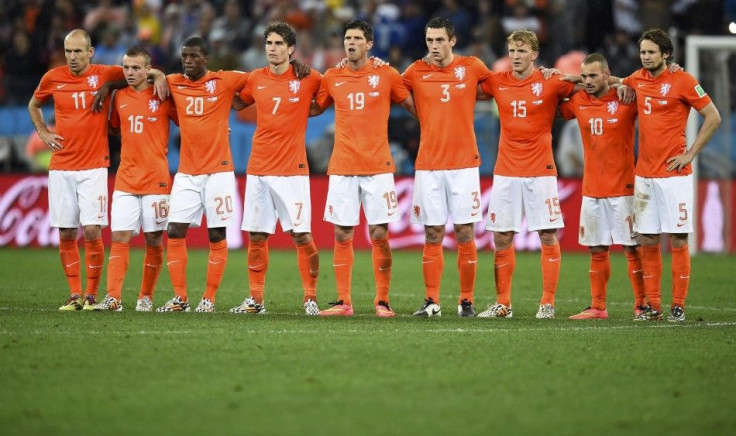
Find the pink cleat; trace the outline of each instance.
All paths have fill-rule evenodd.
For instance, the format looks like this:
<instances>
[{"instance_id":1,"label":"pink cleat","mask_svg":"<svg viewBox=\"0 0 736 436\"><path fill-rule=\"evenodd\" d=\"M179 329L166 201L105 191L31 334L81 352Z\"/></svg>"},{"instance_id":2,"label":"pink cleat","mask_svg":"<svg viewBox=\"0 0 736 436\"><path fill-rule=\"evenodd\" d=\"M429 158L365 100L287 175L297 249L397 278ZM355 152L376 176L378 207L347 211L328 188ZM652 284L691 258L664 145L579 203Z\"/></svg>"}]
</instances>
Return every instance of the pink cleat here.
<instances>
[{"instance_id":1,"label":"pink cleat","mask_svg":"<svg viewBox=\"0 0 736 436\"><path fill-rule=\"evenodd\" d=\"M395 312L391 309L388 303L382 300L375 306L375 316L383 318L390 318L396 316Z\"/></svg>"},{"instance_id":2,"label":"pink cleat","mask_svg":"<svg viewBox=\"0 0 736 436\"><path fill-rule=\"evenodd\" d=\"M600 310L593 308L589 306L589 307L584 310L580 313L575 315L570 316L569 319L575 320L594 319L607 319L608 315L607 310Z\"/></svg>"},{"instance_id":3,"label":"pink cleat","mask_svg":"<svg viewBox=\"0 0 736 436\"><path fill-rule=\"evenodd\" d=\"M318 316L353 316L354 313L352 305L343 304L342 300L337 301L329 303L331 307L325 310L321 310L318 314Z\"/></svg>"}]
</instances>

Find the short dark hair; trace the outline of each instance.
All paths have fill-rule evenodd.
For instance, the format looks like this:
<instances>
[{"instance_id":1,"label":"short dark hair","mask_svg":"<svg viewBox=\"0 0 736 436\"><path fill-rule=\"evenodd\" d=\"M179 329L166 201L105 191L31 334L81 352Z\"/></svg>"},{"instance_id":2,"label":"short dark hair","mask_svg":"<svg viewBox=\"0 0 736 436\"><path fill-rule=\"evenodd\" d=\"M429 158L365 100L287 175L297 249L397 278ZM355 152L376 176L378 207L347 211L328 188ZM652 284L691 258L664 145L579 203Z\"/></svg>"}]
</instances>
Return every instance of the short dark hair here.
<instances>
[{"instance_id":1,"label":"short dark hair","mask_svg":"<svg viewBox=\"0 0 736 436\"><path fill-rule=\"evenodd\" d=\"M294 29L288 24L284 22L280 21L272 21L268 23L266 28L263 33L264 41L267 39L269 34L275 33L283 38L286 43L288 47L292 47L296 45L296 33Z\"/></svg>"},{"instance_id":2,"label":"short dark hair","mask_svg":"<svg viewBox=\"0 0 736 436\"><path fill-rule=\"evenodd\" d=\"M125 56L131 57L140 56L144 57L146 61L147 64L150 64L151 57L149 51L144 48L137 46L135 46L130 48L125 52Z\"/></svg>"},{"instance_id":3,"label":"short dark hair","mask_svg":"<svg viewBox=\"0 0 736 436\"><path fill-rule=\"evenodd\" d=\"M448 39L452 39L455 35L455 31L454 26L448 18L438 16L430 19L425 27L425 36L428 28L439 29L443 28L447 31Z\"/></svg>"},{"instance_id":4,"label":"short dark hair","mask_svg":"<svg viewBox=\"0 0 736 436\"><path fill-rule=\"evenodd\" d=\"M587 56L584 60L582 65L589 65L593 63L600 63L603 70L609 69L608 63L606 59L602 54L596 53L592 53Z\"/></svg>"},{"instance_id":5,"label":"short dark hair","mask_svg":"<svg viewBox=\"0 0 736 436\"><path fill-rule=\"evenodd\" d=\"M668 34L660 28L653 28L644 32L638 40L638 45L641 50L641 42L648 39L659 47L661 53L669 55L665 61L669 62L673 61L674 48Z\"/></svg>"},{"instance_id":6,"label":"short dark hair","mask_svg":"<svg viewBox=\"0 0 736 436\"><path fill-rule=\"evenodd\" d=\"M182 47L199 47L200 51L203 55L208 56L209 52L209 48L207 42L202 38L198 36L193 36L188 38L183 42Z\"/></svg>"},{"instance_id":7,"label":"short dark hair","mask_svg":"<svg viewBox=\"0 0 736 436\"><path fill-rule=\"evenodd\" d=\"M373 29L367 22L360 20L353 20L344 25L343 32L344 36L348 30L355 29L361 30L363 32L364 36L368 42L372 42L374 38L374 33Z\"/></svg>"}]
</instances>

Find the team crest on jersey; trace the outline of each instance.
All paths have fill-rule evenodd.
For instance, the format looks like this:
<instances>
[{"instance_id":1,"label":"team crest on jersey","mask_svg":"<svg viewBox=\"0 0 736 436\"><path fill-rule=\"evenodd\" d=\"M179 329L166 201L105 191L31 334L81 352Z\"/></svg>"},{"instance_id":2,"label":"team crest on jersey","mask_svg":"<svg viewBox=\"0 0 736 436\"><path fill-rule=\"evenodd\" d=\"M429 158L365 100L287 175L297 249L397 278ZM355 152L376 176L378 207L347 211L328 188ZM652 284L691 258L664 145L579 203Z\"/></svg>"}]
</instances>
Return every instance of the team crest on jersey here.
<instances>
[{"instance_id":1,"label":"team crest on jersey","mask_svg":"<svg viewBox=\"0 0 736 436\"><path fill-rule=\"evenodd\" d=\"M215 80L210 80L205 83L205 87L207 91L211 94L213 94L214 93L216 88L216 84Z\"/></svg>"},{"instance_id":2,"label":"team crest on jersey","mask_svg":"<svg viewBox=\"0 0 736 436\"><path fill-rule=\"evenodd\" d=\"M148 103L148 107L150 111L155 113L158 109L160 104L159 101L155 99L151 99Z\"/></svg>"},{"instance_id":3,"label":"team crest on jersey","mask_svg":"<svg viewBox=\"0 0 736 436\"><path fill-rule=\"evenodd\" d=\"M669 92L671 88L671 85L667 83L663 84L662 84L660 88L660 93L662 96L666 96Z\"/></svg>"},{"instance_id":4,"label":"team crest on jersey","mask_svg":"<svg viewBox=\"0 0 736 436\"><path fill-rule=\"evenodd\" d=\"M614 115L616 112L618 108L618 102L614 101L612 101L607 103L607 111L612 115Z\"/></svg>"},{"instance_id":5,"label":"team crest on jersey","mask_svg":"<svg viewBox=\"0 0 736 436\"><path fill-rule=\"evenodd\" d=\"M541 82L536 82L532 84L531 85L531 90L534 95L539 96L541 95L543 88L543 86Z\"/></svg>"},{"instance_id":6,"label":"team crest on jersey","mask_svg":"<svg viewBox=\"0 0 736 436\"><path fill-rule=\"evenodd\" d=\"M377 75L371 75L369 76L368 77L368 81L369 85L373 88L377 88L379 84L380 77Z\"/></svg>"},{"instance_id":7,"label":"team crest on jersey","mask_svg":"<svg viewBox=\"0 0 736 436\"><path fill-rule=\"evenodd\" d=\"M292 93L297 94L300 88L300 81L298 80L293 80L289 81L289 89Z\"/></svg>"},{"instance_id":8,"label":"team crest on jersey","mask_svg":"<svg viewBox=\"0 0 736 436\"><path fill-rule=\"evenodd\" d=\"M466 69L462 66L457 66L459 67L455 67L454 72L455 77L460 81L462 81L465 77L466 73Z\"/></svg>"},{"instance_id":9,"label":"team crest on jersey","mask_svg":"<svg viewBox=\"0 0 736 436\"><path fill-rule=\"evenodd\" d=\"M90 87L94 89L96 89L98 87L99 81L99 76L97 75L92 75L88 77L87 78L87 82Z\"/></svg>"}]
</instances>

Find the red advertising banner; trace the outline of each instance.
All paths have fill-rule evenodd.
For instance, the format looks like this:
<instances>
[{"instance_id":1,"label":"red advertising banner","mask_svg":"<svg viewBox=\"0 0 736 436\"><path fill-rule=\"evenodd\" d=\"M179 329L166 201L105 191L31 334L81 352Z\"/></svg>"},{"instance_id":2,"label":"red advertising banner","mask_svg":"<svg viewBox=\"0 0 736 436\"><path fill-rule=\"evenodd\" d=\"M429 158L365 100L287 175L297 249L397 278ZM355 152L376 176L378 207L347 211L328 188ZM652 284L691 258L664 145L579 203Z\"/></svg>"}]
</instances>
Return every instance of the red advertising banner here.
<instances>
[{"instance_id":1,"label":"red advertising banner","mask_svg":"<svg viewBox=\"0 0 736 436\"><path fill-rule=\"evenodd\" d=\"M58 246L58 231L49 227L48 200L48 180L46 176L26 175L0 175L0 246L31 247ZM725 205L736 204L736 181L715 181L701 180L699 184L698 225L700 231L698 239L698 250L720 252L727 248L734 253L736 244L736 218ZM410 223L413 178L397 178L396 185L401 220L388 224L393 249L420 249L424 241L424 227ZM577 243L577 232L581 199L581 181L577 179L560 179L558 183L559 199L565 226L559 233L561 248L566 251L587 251ZM328 183L327 177L313 176L311 180L313 210L312 233L319 248L328 249L333 247L333 225L321 219L326 198ZM228 246L232 249L243 248L247 243L247 236L239 229L242 218L245 176L237 176L239 191L233 202L237 217L227 229ZM515 237L514 243L518 250L537 250L541 246L538 235L523 228ZM190 229L187 243L189 247L208 247L206 222L203 227ZM484 250L493 249L493 234L485 230L485 220L476 227L476 242L479 249ZM272 248L293 248L291 237L278 230L269 240ZM363 222L356 230L355 247L361 249L370 249L367 225ZM482 194L481 199L484 217L487 213L492 182L492 178L483 178L481 182ZM453 249L455 245L452 223L448 222L443 246ZM109 245L110 233L109 227L102 232L105 243ZM133 240L133 246L143 246L142 235ZM731 234L730 244L723 237ZM110 189L114 186L112 176L109 183Z\"/></svg>"}]
</instances>

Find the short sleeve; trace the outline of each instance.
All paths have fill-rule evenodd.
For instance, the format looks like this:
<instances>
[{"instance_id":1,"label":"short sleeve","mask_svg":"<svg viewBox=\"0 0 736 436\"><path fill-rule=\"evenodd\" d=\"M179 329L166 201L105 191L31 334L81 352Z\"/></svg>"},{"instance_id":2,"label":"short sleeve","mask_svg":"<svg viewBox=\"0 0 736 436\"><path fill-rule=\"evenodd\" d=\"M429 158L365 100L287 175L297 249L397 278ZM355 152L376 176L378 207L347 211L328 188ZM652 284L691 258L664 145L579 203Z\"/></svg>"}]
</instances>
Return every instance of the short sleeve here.
<instances>
[{"instance_id":1,"label":"short sleeve","mask_svg":"<svg viewBox=\"0 0 736 436\"><path fill-rule=\"evenodd\" d=\"M329 93L327 82L327 78L323 77L321 81L320 88L315 98L317 105L321 107L321 108L325 108L329 106L333 103L333 100Z\"/></svg>"},{"instance_id":2,"label":"short sleeve","mask_svg":"<svg viewBox=\"0 0 736 436\"><path fill-rule=\"evenodd\" d=\"M391 86L391 98L393 102L397 103L403 101L410 96L410 93L406 86L402 77L394 67L389 67L388 74L390 78Z\"/></svg>"},{"instance_id":3,"label":"short sleeve","mask_svg":"<svg viewBox=\"0 0 736 436\"><path fill-rule=\"evenodd\" d=\"M403 82L405 87L411 92L413 89L412 83L414 75L414 64L413 64L408 67L407 68L402 75Z\"/></svg>"},{"instance_id":4,"label":"short sleeve","mask_svg":"<svg viewBox=\"0 0 736 436\"><path fill-rule=\"evenodd\" d=\"M117 104L116 99L118 92L116 89L111 96L111 102L109 119L109 123L114 129L118 129L120 126L120 119L119 114L117 108Z\"/></svg>"},{"instance_id":5,"label":"short sleeve","mask_svg":"<svg viewBox=\"0 0 736 436\"><path fill-rule=\"evenodd\" d=\"M569 101L562 102L558 107L561 114L567 121L576 117L574 112L573 109L573 103L570 99Z\"/></svg>"}]
</instances>

